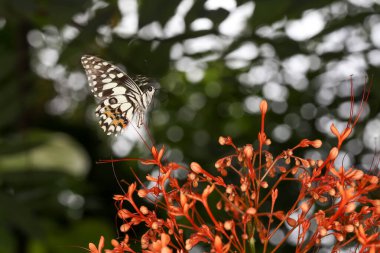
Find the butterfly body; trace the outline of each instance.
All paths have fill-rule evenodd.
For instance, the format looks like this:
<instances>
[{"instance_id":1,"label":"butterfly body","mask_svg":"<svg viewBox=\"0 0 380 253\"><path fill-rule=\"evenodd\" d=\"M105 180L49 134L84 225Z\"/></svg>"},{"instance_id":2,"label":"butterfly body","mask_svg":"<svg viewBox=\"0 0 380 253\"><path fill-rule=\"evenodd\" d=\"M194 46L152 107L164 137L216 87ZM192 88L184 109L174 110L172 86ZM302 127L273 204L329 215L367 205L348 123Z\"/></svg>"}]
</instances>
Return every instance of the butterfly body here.
<instances>
[{"instance_id":1,"label":"butterfly body","mask_svg":"<svg viewBox=\"0 0 380 253\"><path fill-rule=\"evenodd\" d=\"M95 113L100 119L99 123L101 127L108 135L122 131L135 116L137 119L137 127L140 127L144 122L144 115L148 108L155 92L155 88L150 83L148 78L141 76L131 77L114 65L95 56L84 55L81 59L82 64L85 70L89 83L90 89L94 96L99 99L98 105Z\"/></svg>"}]
</instances>

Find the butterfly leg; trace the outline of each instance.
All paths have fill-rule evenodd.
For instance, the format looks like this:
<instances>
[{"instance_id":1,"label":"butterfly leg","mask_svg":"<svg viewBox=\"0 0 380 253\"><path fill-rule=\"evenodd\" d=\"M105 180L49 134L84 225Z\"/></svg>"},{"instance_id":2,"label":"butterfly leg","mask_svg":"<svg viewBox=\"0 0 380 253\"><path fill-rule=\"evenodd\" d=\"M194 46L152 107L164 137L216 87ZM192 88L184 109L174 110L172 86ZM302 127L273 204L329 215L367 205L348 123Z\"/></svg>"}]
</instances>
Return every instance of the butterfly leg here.
<instances>
[{"instance_id":1,"label":"butterfly leg","mask_svg":"<svg viewBox=\"0 0 380 253\"><path fill-rule=\"evenodd\" d=\"M140 126L143 125L144 121L144 114L141 110L138 114L138 119L137 124L138 128L142 127Z\"/></svg>"}]
</instances>

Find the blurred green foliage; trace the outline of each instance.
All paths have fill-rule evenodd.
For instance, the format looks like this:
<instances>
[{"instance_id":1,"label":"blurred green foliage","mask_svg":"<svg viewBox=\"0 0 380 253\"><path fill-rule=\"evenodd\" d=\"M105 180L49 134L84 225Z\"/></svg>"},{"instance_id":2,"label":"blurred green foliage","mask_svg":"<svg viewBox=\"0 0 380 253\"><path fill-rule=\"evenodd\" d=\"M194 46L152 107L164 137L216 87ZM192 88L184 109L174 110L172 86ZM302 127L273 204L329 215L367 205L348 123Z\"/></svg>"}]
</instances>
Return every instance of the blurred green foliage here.
<instances>
[{"instance_id":1,"label":"blurred green foliage","mask_svg":"<svg viewBox=\"0 0 380 253\"><path fill-rule=\"evenodd\" d=\"M257 99L266 98L272 110L268 114L266 126L269 137L275 136L272 149L277 152L295 144L302 138L327 140L326 149L335 142L323 129L326 117L335 122L344 122L345 118L339 114L339 106L348 99L349 84L343 80L355 73L356 96L359 100L366 72L376 82L379 78L378 66L379 40L375 33L380 23L379 5L370 1L361 5L352 1L244 1L217 1L132 1L99 1L95 0L45 1L16 0L0 2L0 105L1 109L0 132L0 252L82 252L76 246L86 246L89 241L97 241L101 234L109 238L116 237L115 209L112 200L112 194L121 192L109 164L95 164L99 160L127 154L129 149L134 148L128 157L145 157L149 154L141 143L137 145L125 137L118 140L104 136L94 118L94 99L90 96L80 61L82 54L92 54L123 66L127 71L152 77L160 82L161 88L153 103L148 121L148 127L156 145L166 145L169 151L166 159L186 164L194 160L211 169L216 159L229 151L216 145L219 135L231 135L237 144L254 143L259 127L259 116L254 109ZM321 29L308 37L297 38L291 30L294 20L301 20L313 11L321 15L323 23ZM365 115L366 119L378 117L380 92L375 83ZM365 147L351 156L352 164L361 164L361 154L373 152L360 139L366 122L362 122L355 135L359 144ZM134 163L115 164L117 177L134 181L128 167L140 168ZM248 43L248 50L236 56L230 54ZM290 70L302 70L305 61L296 62L301 54L310 66L299 72ZM307 104L316 109L302 113L301 108ZM311 30L317 23L308 23ZM287 67L290 59L294 60L291 67ZM141 176L150 172L141 169ZM347 153L355 150L347 146ZM351 64L339 66L345 61Z\"/></svg>"}]
</instances>

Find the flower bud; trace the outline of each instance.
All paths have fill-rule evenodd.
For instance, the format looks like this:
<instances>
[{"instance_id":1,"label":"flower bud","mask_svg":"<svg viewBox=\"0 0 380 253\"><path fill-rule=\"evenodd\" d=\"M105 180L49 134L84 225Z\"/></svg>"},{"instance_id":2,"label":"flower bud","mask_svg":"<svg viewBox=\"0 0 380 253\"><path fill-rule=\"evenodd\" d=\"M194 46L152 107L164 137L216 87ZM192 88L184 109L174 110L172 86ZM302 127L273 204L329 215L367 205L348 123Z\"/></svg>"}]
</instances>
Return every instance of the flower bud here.
<instances>
[{"instance_id":1,"label":"flower bud","mask_svg":"<svg viewBox=\"0 0 380 253\"><path fill-rule=\"evenodd\" d=\"M247 209L246 212L248 215L254 215L258 212L257 211L255 208L251 207Z\"/></svg>"},{"instance_id":2,"label":"flower bud","mask_svg":"<svg viewBox=\"0 0 380 253\"><path fill-rule=\"evenodd\" d=\"M334 160L338 155L339 151L337 147L333 147L330 151L329 156L331 160Z\"/></svg>"},{"instance_id":3,"label":"flower bud","mask_svg":"<svg viewBox=\"0 0 380 253\"><path fill-rule=\"evenodd\" d=\"M318 230L319 230L319 234L323 237L324 236L326 236L327 232L327 230L323 227L319 227Z\"/></svg>"},{"instance_id":4,"label":"flower bud","mask_svg":"<svg viewBox=\"0 0 380 253\"><path fill-rule=\"evenodd\" d=\"M260 106L259 107L262 114L266 114L268 108L268 104L267 104L266 100L262 100L260 103Z\"/></svg>"},{"instance_id":5,"label":"flower bud","mask_svg":"<svg viewBox=\"0 0 380 253\"><path fill-rule=\"evenodd\" d=\"M260 184L260 186L264 188L264 189L268 188L269 184L265 181L262 181Z\"/></svg>"},{"instance_id":6,"label":"flower bud","mask_svg":"<svg viewBox=\"0 0 380 253\"><path fill-rule=\"evenodd\" d=\"M147 215L149 213L149 209L145 206L141 206L140 208L140 212L145 215Z\"/></svg>"},{"instance_id":7,"label":"flower bud","mask_svg":"<svg viewBox=\"0 0 380 253\"><path fill-rule=\"evenodd\" d=\"M379 178L375 176L371 176L369 182L372 184L377 185L379 181Z\"/></svg>"},{"instance_id":8,"label":"flower bud","mask_svg":"<svg viewBox=\"0 0 380 253\"><path fill-rule=\"evenodd\" d=\"M159 225L158 222L153 222L152 225L151 229L152 228L154 230L158 229Z\"/></svg>"},{"instance_id":9,"label":"flower bud","mask_svg":"<svg viewBox=\"0 0 380 253\"><path fill-rule=\"evenodd\" d=\"M356 204L353 202L351 202L347 204L345 208L345 212L347 213L350 213L354 211L356 207Z\"/></svg>"},{"instance_id":10,"label":"flower bud","mask_svg":"<svg viewBox=\"0 0 380 253\"><path fill-rule=\"evenodd\" d=\"M131 217L131 213L126 209L121 209L119 210L118 210L117 214L119 218L124 220L129 218Z\"/></svg>"},{"instance_id":11,"label":"flower bud","mask_svg":"<svg viewBox=\"0 0 380 253\"><path fill-rule=\"evenodd\" d=\"M233 193L233 187L234 189L233 185L228 185L226 188L226 193L229 194Z\"/></svg>"},{"instance_id":12,"label":"flower bud","mask_svg":"<svg viewBox=\"0 0 380 253\"><path fill-rule=\"evenodd\" d=\"M344 240L344 236L342 234L338 233L334 233L334 235L337 240L337 241L342 242Z\"/></svg>"},{"instance_id":13,"label":"flower bud","mask_svg":"<svg viewBox=\"0 0 380 253\"><path fill-rule=\"evenodd\" d=\"M300 207L303 213L307 213L309 211L310 207L307 201L306 201L302 202L302 203Z\"/></svg>"},{"instance_id":14,"label":"flower bud","mask_svg":"<svg viewBox=\"0 0 380 253\"><path fill-rule=\"evenodd\" d=\"M130 228L131 227L130 224L126 223L122 224L120 227L120 231L124 233L128 231Z\"/></svg>"},{"instance_id":15,"label":"flower bud","mask_svg":"<svg viewBox=\"0 0 380 253\"><path fill-rule=\"evenodd\" d=\"M296 220L292 219L293 218L288 217L286 221L287 221L287 222L291 227L295 227L297 224Z\"/></svg>"},{"instance_id":16,"label":"flower bud","mask_svg":"<svg viewBox=\"0 0 380 253\"><path fill-rule=\"evenodd\" d=\"M251 144L246 144L248 145L245 145L243 150L244 154L247 159L252 159L253 155L253 148Z\"/></svg>"},{"instance_id":17,"label":"flower bud","mask_svg":"<svg viewBox=\"0 0 380 253\"><path fill-rule=\"evenodd\" d=\"M344 227L344 229L346 232L351 233L354 231L354 226L351 224L347 225Z\"/></svg>"},{"instance_id":18,"label":"flower bud","mask_svg":"<svg viewBox=\"0 0 380 253\"><path fill-rule=\"evenodd\" d=\"M351 178L351 179L355 180L359 180L363 177L364 173L363 171L359 170L354 170L354 172Z\"/></svg>"},{"instance_id":19,"label":"flower bud","mask_svg":"<svg viewBox=\"0 0 380 253\"><path fill-rule=\"evenodd\" d=\"M231 137L227 136L229 137L226 137L220 136L218 140L219 144L222 145L231 145L232 143L232 141Z\"/></svg>"},{"instance_id":20,"label":"flower bud","mask_svg":"<svg viewBox=\"0 0 380 253\"><path fill-rule=\"evenodd\" d=\"M198 163L194 162L193 161L190 165L191 170L197 174L203 173L203 169L202 168Z\"/></svg>"},{"instance_id":21,"label":"flower bud","mask_svg":"<svg viewBox=\"0 0 380 253\"><path fill-rule=\"evenodd\" d=\"M318 139L313 141L310 143L314 148L320 148L322 144L322 141Z\"/></svg>"},{"instance_id":22,"label":"flower bud","mask_svg":"<svg viewBox=\"0 0 380 253\"><path fill-rule=\"evenodd\" d=\"M148 193L147 190L143 189L139 189L141 190L138 190L138 195L140 198L144 198Z\"/></svg>"},{"instance_id":23,"label":"flower bud","mask_svg":"<svg viewBox=\"0 0 380 253\"><path fill-rule=\"evenodd\" d=\"M233 220L229 220L229 221L224 222L224 228L227 230L231 230L233 228L233 224L234 224Z\"/></svg>"}]
</instances>

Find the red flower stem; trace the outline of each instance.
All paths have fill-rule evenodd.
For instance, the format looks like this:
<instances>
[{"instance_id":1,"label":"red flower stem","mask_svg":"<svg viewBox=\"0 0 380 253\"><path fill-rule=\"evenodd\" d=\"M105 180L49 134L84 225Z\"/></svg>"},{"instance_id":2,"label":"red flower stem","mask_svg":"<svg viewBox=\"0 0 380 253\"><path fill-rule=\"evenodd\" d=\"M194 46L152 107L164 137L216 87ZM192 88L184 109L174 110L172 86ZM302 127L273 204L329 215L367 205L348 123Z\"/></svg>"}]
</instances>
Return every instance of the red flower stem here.
<instances>
[{"instance_id":1,"label":"red flower stem","mask_svg":"<svg viewBox=\"0 0 380 253\"><path fill-rule=\"evenodd\" d=\"M296 207L300 201L303 197L300 197L304 194L299 194L299 195L297 199L294 203L290 210L286 213L285 217L280 222L277 226L277 227L273 229L272 233L268 236L268 240L276 233L278 229L280 229L282 225L290 216L296 209ZM287 235L284 239L285 241L289 235L290 237L291 232L289 231ZM278 249L282 244L281 243L274 249ZM291 229L291 231L295 229L297 227L295 227ZM272 252L274 252L273 250Z\"/></svg>"},{"instance_id":2,"label":"red flower stem","mask_svg":"<svg viewBox=\"0 0 380 253\"><path fill-rule=\"evenodd\" d=\"M271 165L266 171L262 178L260 179L262 180L266 179L265 178L273 168L276 164L278 161L279 160L283 157L282 156L278 156L278 158L277 156Z\"/></svg>"},{"instance_id":3,"label":"red flower stem","mask_svg":"<svg viewBox=\"0 0 380 253\"><path fill-rule=\"evenodd\" d=\"M239 239L240 239L238 235L236 233L235 227L233 227L231 231L232 234L235 240L234 240L238 246L238 247L242 253L243 252L245 251L241 249L244 249L244 246L241 244Z\"/></svg>"},{"instance_id":4,"label":"red flower stem","mask_svg":"<svg viewBox=\"0 0 380 253\"><path fill-rule=\"evenodd\" d=\"M189 216L189 215L188 213L184 213L184 215L191 224L193 228L197 231L201 230L200 229L200 227L195 223L193 218Z\"/></svg>"},{"instance_id":5,"label":"red flower stem","mask_svg":"<svg viewBox=\"0 0 380 253\"><path fill-rule=\"evenodd\" d=\"M259 136L259 168L262 168L262 152L263 140L265 135L264 131L265 121L265 112L262 111L261 114L261 124ZM256 204L257 207L259 202L260 196L260 182L259 182L261 179L261 169L259 169L258 172L258 177L255 178L258 178L257 185L257 195L255 200Z\"/></svg>"},{"instance_id":6,"label":"red flower stem","mask_svg":"<svg viewBox=\"0 0 380 253\"><path fill-rule=\"evenodd\" d=\"M207 200L208 199L203 199L202 204L203 204L205 209L215 226L216 230L221 232L225 236L228 238L229 238L228 234L227 234L222 226L220 226L219 222L216 220L212 212L209 207Z\"/></svg>"},{"instance_id":7,"label":"red flower stem","mask_svg":"<svg viewBox=\"0 0 380 253\"><path fill-rule=\"evenodd\" d=\"M272 188L277 188L277 187L282 180L286 180L285 176L291 172L291 170L286 171L284 174L281 175L281 176L276 182L273 186ZM261 206L271 194L269 190L269 192L267 194L260 202L257 206L257 208L258 210Z\"/></svg>"},{"instance_id":8,"label":"red flower stem","mask_svg":"<svg viewBox=\"0 0 380 253\"><path fill-rule=\"evenodd\" d=\"M226 202L227 202L233 207L235 208L233 209L241 214L244 214L244 212L237 206L232 202L229 200L228 199L216 186L215 189L218 193L219 193L221 198Z\"/></svg>"},{"instance_id":9,"label":"red flower stem","mask_svg":"<svg viewBox=\"0 0 380 253\"><path fill-rule=\"evenodd\" d=\"M271 210L269 215L267 216L269 216L269 220L267 229L268 233L270 230L271 224L270 220L271 221L273 216L274 206L275 202L274 204L275 199L272 198ZM264 246L263 251L264 253L266 252L269 240L265 240L264 242ZM276 188L272 188L272 190L273 192L273 189L277 189Z\"/></svg>"}]
</instances>

